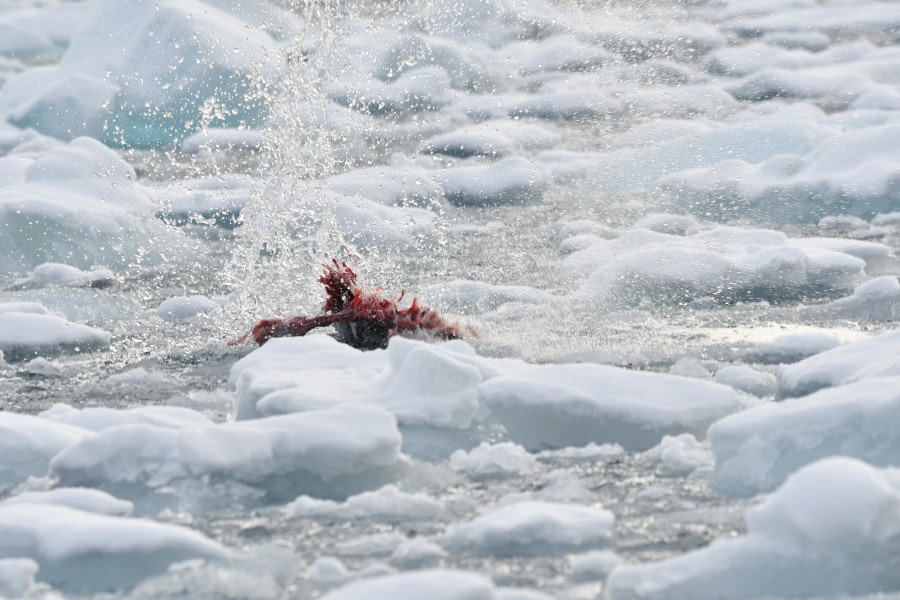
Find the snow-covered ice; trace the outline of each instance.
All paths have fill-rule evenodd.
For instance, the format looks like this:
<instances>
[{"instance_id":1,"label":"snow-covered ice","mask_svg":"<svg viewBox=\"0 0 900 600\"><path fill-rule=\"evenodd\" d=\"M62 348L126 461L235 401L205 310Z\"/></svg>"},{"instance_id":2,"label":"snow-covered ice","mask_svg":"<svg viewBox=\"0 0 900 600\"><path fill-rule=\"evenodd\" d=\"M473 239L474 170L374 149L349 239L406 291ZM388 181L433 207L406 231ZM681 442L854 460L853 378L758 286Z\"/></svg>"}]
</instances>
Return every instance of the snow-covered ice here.
<instances>
[{"instance_id":1,"label":"snow-covered ice","mask_svg":"<svg viewBox=\"0 0 900 600\"><path fill-rule=\"evenodd\" d=\"M498 508L480 516L468 523L452 525L440 540L445 548L458 552L500 556L519 555L543 555L564 554L601 548L611 544L614 536L614 517L612 513L601 508L545 502L521 502Z\"/></svg>"},{"instance_id":2,"label":"snow-covered ice","mask_svg":"<svg viewBox=\"0 0 900 600\"><path fill-rule=\"evenodd\" d=\"M796 472L774 493L746 513L747 535L735 539L718 541L707 547L675 558L642 565L621 566L611 574L605 594L610 599L698 598L756 598L777 595L793 597L811 597L896 592L900 586L895 548L900 527L900 483L896 469L880 470L857 460L839 457L817 462Z\"/></svg>"}]
</instances>

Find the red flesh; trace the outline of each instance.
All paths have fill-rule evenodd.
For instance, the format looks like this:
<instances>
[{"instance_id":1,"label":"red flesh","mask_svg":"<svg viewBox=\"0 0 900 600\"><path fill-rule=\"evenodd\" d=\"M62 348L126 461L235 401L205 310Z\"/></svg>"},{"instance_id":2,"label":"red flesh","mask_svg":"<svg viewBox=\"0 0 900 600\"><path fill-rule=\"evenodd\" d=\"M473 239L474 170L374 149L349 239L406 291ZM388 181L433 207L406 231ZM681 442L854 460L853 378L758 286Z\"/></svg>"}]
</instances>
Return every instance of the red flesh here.
<instances>
[{"instance_id":1,"label":"red flesh","mask_svg":"<svg viewBox=\"0 0 900 600\"><path fill-rule=\"evenodd\" d=\"M423 332L442 339L456 339L462 337L461 327L447 323L437 310L419 305L415 298L408 308L400 308L398 304L403 294L396 300L385 298L378 293L363 290L356 286L357 275L346 262L333 259L331 265L325 265L325 270L318 280L325 286L327 297L323 307L324 314L311 317L293 317L289 319L265 319L258 322L249 333L234 342L241 343L250 337L260 346L273 337L302 336L315 328L345 323L358 326L353 329L354 334L358 328L378 332L384 330L384 345L390 336ZM474 329L467 328L467 333L475 335ZM363 347L349 340L352 346Z\"/></svg>"}]
</instances>

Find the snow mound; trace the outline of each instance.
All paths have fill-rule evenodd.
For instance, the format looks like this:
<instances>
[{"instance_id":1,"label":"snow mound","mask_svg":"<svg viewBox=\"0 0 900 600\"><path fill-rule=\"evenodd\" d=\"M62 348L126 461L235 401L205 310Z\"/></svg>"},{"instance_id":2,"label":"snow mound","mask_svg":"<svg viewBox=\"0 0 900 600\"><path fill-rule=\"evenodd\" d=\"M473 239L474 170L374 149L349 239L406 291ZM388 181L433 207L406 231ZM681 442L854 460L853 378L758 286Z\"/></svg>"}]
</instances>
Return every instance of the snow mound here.
<instances>
[{"instance_id":1,"label":"snow mound","mask_svg":"<svg viewBox=\"0 0 900 600\"><path fill-rule=\"evenodd\" d=\"M806 155L780 154L758 163L737 159L723 161L711 166L681 172L663 179L663 186L679 198L679 202L696 207L715 204L736 206L735 212L745 215L752 213L769 222L816 222L822 217L835 214L846 214L870 218L881 212L888 212L896 208L896 196L900 187L900 163L887 157L900 153L900 125L885 125L878 127L868 127L831 136Z\"/></svg>"},{"instance_id":2,"label":"snow mound","mask_svg":"<svg viewBox=\"0 0 900 600\"><path fill-rule=\"evenodd\" d=\"M39 414L40 417L54 422L77 427L95 432L122 425L144 424L164 428L177 429L210 426L213 422L202 413L186 408L174 406L143 406L122 410L105 407L90 407L79 409L63 404L57 404Z\"/></svg>"},{"instance_id":3,"label":"snow mound","mask_svg":"<svg viewBox=\"0 0 900 600\"><path fill-rule=\"evenodd\" d=\"M271 501L295 498L300 491L320 497L342 497L383 483L398 467L402 458L399 452L401 439L394 418L385 411L374 407L345 406L323 411L313 411L226 424L177 429L141 424L110 427L69 447L55 456L50 465L51 472L63 485L96 487L138 501L155 492L162 500L179 486L206 479L233 481L264 492ZM206 493L215 494L215 486L210 486Z\"/></svg>"},{"instance_id":4,"label":"snow mound","mask_svg":"<svg viewBox=\"0 0 900 600\"><path fill-rule=\"evenodd\" d=\"M149 189L137 183L135 171L113 151L95 140L82 137L60 146L28 156L18 154L0 158L0 180L5 191L0 199L0 270L7 272L23 272L47 262L64 263L84 270L98 264L119 268L137 264L155 264L163 260L174 260L193 245L177 232L150 217L154 209L153 195ZM52 276L46 266L37 270L44 283ZM66 277L75 274L69 270Z\"/></svg>"},{"instance_id":5,"label":"snow mound","mask_svg":"<svg viewBox=\"0 0 900 600\"><path fill-rule=\"evenodd\" d=\"M777 491L746 513L748 535L735 539L715 542L709 546L672 559L642 565L622 566L613 571L607 584L606 596L612 600L648 600L670 598L714 599L727 597L737 600L765 597L833 597L837 595L862 595L900 590L897 573L900 566L895 549L900 538L900 475L896 469L881 470L854 459L835 457L809 465L791 476Z\"/></svg>"},{"instance_id":6,"label":"snow mound","mask_svg":"<svg viewBox=\"0 0 900 600\"><path fill-rule=\"evenodd\" d=\"M478 156L493 158L500 158L517 152L541 149L552 147L559 139L559 135L547 128L537 124L501 119L495 119L473 125L469 125L447 133L440 134L429 139L420 146L419 152L423 154L439 154L459 158L467 158Z\"/></svg>"},{"instance_id":7,"label":"snow mound","mask_svg":"<svg viewBox=\"0 0 900 600\"><path fill-rule=\"evenodd\" d=\"M900 451L900 436L892 425L900 413L900 386L900 376L870 379L822 390L808 396L760 406L725 418L710 427L708 434L716 460L713 482L717 489L732 494L749 495L773 489L800 467L825 457L837 455L851 456L879 466L895 465Z\"/></svg>"},{"instance_id":8,"label":"snow mound","mask_svg":"<svg viewBox=\"0 0 900 600\"><path fill-rule=\"evenodd\" d=\"M791 365L781 366L778 375L780 394L785 397L792 397L806 395L822 388L842 385L871 378L900 375L900 361L897 351L900 346L900 331L886 333L864 340L843 345L816 355Z\"/></svg>"},{"instance_id":9,"label":"snow mound","mask_svg":"<svg viewBox=\"0 0 900 600\"><path fill-rule=\"evenodd\" d=\"M799 298L831 296L850 291L864 278L865 261L848 253L809 247L777 231L719 226L685 235L675 235L634 227L615 240L598 240L594 245L566 257L562 264L562 275L569 278L587 277L578 292L589 296L591 301L629 306L645 302L683 303L702 298L711 298L723 303L742 301L785 301Z\"/></svg>"},{"instance_id":10,"label":"snow mound","mask_svg":"<svg viewBox=\"0 0 900 600\"><path fill-rule=\"evenodd\" d=\"M49 462L60 451L92 435L89 431L81 428L49 421L33 416L0 411L0 483L18 483L32 476L41 476L46 475Z\"/></svg>"},{"instance_id":11,"label":"snow mound","mask_svg":"<svg viewBox=\"0 0 900 600\"><path fill-rule=\"evenodd\" d=\"M323 596L323 600L420 600L425 597L431 600L497 600L496 590L488 579L473 573L440 569L435 569L366 579L349 584Z\"/></svg>"},{"instance_id":12,"label":"snow mound","mask_svg":"<svg viewBox=\"0 0 900 600\"><path fill-rule=\"evenodd\" d=\"M159 317L165 321L172 322L189 319L200 314L206 313L221 307L218 303L202 295L195 295L191 296L177 296L166 299L158 306L156 312Z\"/></svg>"},{"instance_id":13,"label":"snow mound","mask_svg":"<svg viewBox=\"0 0 900 600\"><path fill-rule=\"evenodd\" d=\"M18 598L25 597L26 592L34 585L36 575L39 570L39 564L30 558L1 558L0 563L0 597L9 598Z\"/></svg>"},{"instance_id":14,"label":"snow mound","mask_svg":"<svg viewBox=\"0 0 900 600\"><path fill-rule=\"evenodd\" d=\"M38 579L71 593L86 593L115 590L130 587L146 577L164 572L171 564L191 559L223 560L229 556L226 550L202 535L183 527L144 520L106 516L51 504L5 504L0 507L0 556L14 556L34 559L40 566Z\"/></svg>"},{"instance_id":15,"label":"snow mound","mask_svg":"<svg viewBox=\"0 0 900 600\"><path fill-rule=\"evenodd\" d=\"M376 490L352 496L342 503L301 496L284 507L285 514L298 517L358 520L366 520L390 523L401 523L413 521L425 521L437 519L444 515L445 509L441 503L424 494L411 494L400 491L394 484Z\"/></svg>"},{"instance_id":16,"label":"snow mound","mask_svg":"<svg viewBox=\"0 0 900 600\"><path fill-rule=\"evenodd\" d=\"M444 547L457 552L501 556L531 556L554 555L584 551L604 547L611 543L614 533L614 517L612 513L602 509L566 504L526 501L503 507L483 515L468 523L451 525L440 541Z\"/></svg>"},{"instance_id":17,"label":"snow mound","mask_svg":"<svg viewBox=\"0 0 900 600\"><path fill-rule=\"evenodd\" d=\"M657 472L664 476L686 476L699 469L705 469L713 466L713 457L710 451L709 444L699 442L691 434L682 434L677 436L665 436L659 445L643 453L642 459L656 465Z\"/></svg>"},{"instance_id":18,"label":"snow mound","mask_svg":"<svg viewBox=\"0 0 900 600\"><path fill-rule=\"evenodd\" d=\"M766 364L782 364L793 363L832 349L840 345L840 339L830 334L819 332L804 332L781 336L771 341L758 343L745 354L745 359L749 361Z\"/></svg>"},{"instance_id":19,"label":"snow mound","mask_svg":"<svg viewBox=\"0 0 900 600\"><path fill-rule=\"evenodd\" d=\"M447 200L456 205L465 206L486 206L530 203L541 199L549 183L548 177L543 168L520 157L508 157L487 165L465 165L447 169L438 175L437 179L443 189Z\"/></svg>"},{"instance_id":20,"label":"snow mound","mask_svg":"<svg viewBox=\"0 0 900 600\"><path fill-rule=\"evenodd\" d=\"M804 307L804 312L813 315L859 321L890 321L900 315L900 284L896 276L881 276L861 284L853 291L852 295L838 299L827 304Z\"/></svg>"},{"instance_id":21,"label":"snow mound","mask_svg":"<svg viewBox=\"0 0 900 600\"><path fill-rule=\"evenodd\" d=\"M483 442L477 447L468 452L459 449L450 456L450 467L454 470L462 473L473 480L481 480L500 479L524 476L535 470L537 463L536 458L519 445L509 442L490 444Z\"/></svg>"},{"instance_id":22,"label":"snow mound","mask_svg":"<svg viewBox=\"0 0 900 600\"><path fill-rule=\"evenodd\" d=\"M109 345L111 334L96 328L74 323L53 315L10 311L12 312L0 312L0 347L7 360L22 360L36 356L53 356L63 353L75 353L105 350Z\"/></svg>"},{"instance_id":23,"label":"snow mound","mask_svg":"<svg viewBox=\"0 0 900 600\"><path fill-rule=\"evenodd\" d=\"M655 446L665 434L692 433L700 437L712 422L738 409L741 405L740 397L732 389L714 383L663 374L630 371L601 365L577 364L535 366L517 374L493 378L479 386L479 395L495 419L504 425L511 439L529 449L555 448L586 445L591 442L616 443L628 450L643 450Z\"/></svg>"},{"instance_id":24,"label":"snow mound","mask_svg":"<svg viewBox=\"0 0 900 600\"><path fill-rule=\"evenodd\" d=\"M40 491L24 492L0 501L0 507L15 504L43 504L63 506L82 511L95 514L119 517L125 517L130 516L134 507L133 503L119 499L99 490L84 488L58 488L48 491Z\"/></svg>"},{"instance_id":25,"label":"snow mound","mask_svg":"<svg viewBox=\"0 0 900 600\"><path fill-rule=\"evenodd\" d=\"M0 98L0 110L14 124L65 140L85 135L115 146L166 146L177 143L203 127L236 128L240 126L261 124L266 116L261 87L276 81L284 66L274 40L239 19L197 0L167 0L153 4L107 0L95 3L85 25L73 35L70 46L58 66L33 69L8 81Z\"/></svg>"},{"instance_id":26,"label":"snow mound","mask_svg":"<svg viewBox=\"0 0 900 600\"><path fill-rule=\"evenodd\" d=\"M721 368L715 372L715 382L720 383L759 397L774 396L778 389L776 377L773 373L762 372L745 365L736 365Z\"/></svg>"},{"instance_id":27,"label":"snow mound","mask_svg":"<svg viewBox=\"0 0 900 600\"><path fill-rule=\"evenodd\" d=\"M35 267L30 275L16 284L16 288L27 289L38 288L50 286L81 287L91 287L100 288L110 286L115 280L115 276L112 271L106 268L98 268L86 271L67 265L59 263L45 263Z\"/></svg>"},{"instance_id":28,"label":"snow mound","mask_svg":"<svg viewBox=\"0 0 900 600\"><path fill-rule=\"evenodd\" d=\"M391 411L402 425L465 429L488 417L505 427L512 441L529 449L555 448L596 443L618 443L629 449L647 449L657 444L663 435L690 432L700 436L710 423L741 407L740 397L732 389L713 383L597 365L530 365L519 360L482 358L461 340L436 345L397 337L392 338L387 349L363 353L326 336L274 339L233 365L228 384L238 399L238 419L310 410L349 403L372 404Z\"/></svg>"}]
</instances>

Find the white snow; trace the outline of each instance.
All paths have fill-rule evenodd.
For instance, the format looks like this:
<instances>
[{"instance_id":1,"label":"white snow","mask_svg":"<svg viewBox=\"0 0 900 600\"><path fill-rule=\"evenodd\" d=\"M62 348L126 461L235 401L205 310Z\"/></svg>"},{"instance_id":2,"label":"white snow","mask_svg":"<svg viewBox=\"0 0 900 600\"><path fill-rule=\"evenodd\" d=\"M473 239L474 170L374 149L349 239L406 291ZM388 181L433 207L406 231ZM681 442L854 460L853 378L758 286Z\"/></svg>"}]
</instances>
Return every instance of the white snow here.
<instances>
[{"instance_id":1,"label":"white snow","mask_svg":"<svg viewBox=\"0 0 900 600\"><path fill-rule=\"evenodd\" d=\"M896 351L900 345L900 332L888 332L864 340L846 344L821 353L791 365L782 366L779 370L778 378L781 395L789 397L806 395L824 387L836 386L872 378L900 375L900 360Z\"/></svg>"},{"instance_id":2,"label":"white snow","mask_svg":"<svg viewBox=\"0 0 900 600\"><path fill-rule=\"evenodd\" d=\"M165 1L152 4L108 0L94 3L84 25L73 34L70 46L58 66L33 69L8 81L0 98L0 112L8 114L9 121L67 141L83 134L113 145L149 146L170 145L204 127L232 127L263 122L265 109L259 85L272 85L284 67L274 40L231 15L196 0Z\"/></svg>"},{"instance_id":3,"label":"white snow","mask_svg":"<svg viewBox=\"0 0 900 600\"><path fill-rule=\"evenodd\" d=\"M536 468L537 464L536 458L519 445L509 442L490 444L483 442L477 447L468 452L464 450L458 450L450 455L450 467L454 470L462 473L473 480L480 480L499 479L526 476Z\"/></svg>"},{"instance_id":4,"label":"white snow","mask_svg":"<svg viewBox=\"0 0 900 600\"><path fill-rule=\"evenodd\" d=\"M17 598L24 597L28 591L35 584L35 577L39 569L38 563L32 559L24 558L0 558L0 597L9 598Z\"/></svg>"},{"instance_id":5,"label":"white snow","mask_svg":"<svg viewBox=\"0 0 900 600\"><path fill-rule=\"evenodd\" d=\"M207 416L199 412L186 408L174 406L140 406L128 409L115 409L107 407L87 407L80 410L65 404L56 404L50 408L42 412L37 416L54 422L77 427L95 432L122 425L145 424L164 428L177 429L208 426L214 424Z\"/></svg>"},{"instance_id":6,"label":"white snow","mask_svg":"<svg viewBox=\"0 0 900 600\"><path fill-rule=\"evenodd\" d=\"M191 318L201 314L210 312L220 307L220 304L205 296L199 295L194 295L190 296L177 296L166 299L158 306L156 312L159 317L165 321L170 322L174 322Z\"/></svg>"},{"instance_id":7,"label":"white snow","mask_svg":"<svg viewBox=\"0 0 900 600\"><path fill-rule=\"evenodd\" d=\"M764 405L722 419L711 427L708 434L716 460L713 482L720 491L735 494L749 495L774 488L800 467L821 458L837 455L852 456L879 466L895 465L900 447L900 438L892 424L900 413L900 376L873 378L822 390L811 395Z\"/></svg>"},{"instance_id":8,"label":"white snow","mask_svg":"<svg viewBox=\"0 0 900 600\"><path fill-rule=\"evenodd\" d=\"M473 573L441 569L434 569L374 578L355 582L324 595L322 600L419 600L426 597L432 600L496 600L498 597L495 589L488 579Z\"/></svg>"},{"instance_id":9,"label":"white snow","mask_svg":"<svg viewBox=\"0 0 900 600\"><path fill-rule=\"evenodd\" d=\"M793 363L823 352L830 350L840 345L840 340L833 335L823 332L802 332L781 336L773 340L756 344L745 354L745 358L750 361L766 364L776 364Z\"/></svg>"},{"instance_id":10,"label":"white snow","mask_svg":"<svg viewBox=\"0 0 900 600\"><path fill-rule=\"evenodd\" d=\"M657 472L664 476L683 476L688 475L699 469L707 469L712 467L714 460L708 443L701 443L690 434L683 434L676 436L665 436L659 445L645 452L641 455L644 460L656 465Z\"/></svg>"},{"instance_id":11,"label":"white snow","mask_svg":"<svg viewBox=\"0 0 900 600\"><path fill-rule=\"evenodd\" d=\"M123 386L124 385L138 385L169 384L175 381L163 372L159 371L148 371L142 367L136 367L108 377L104 380L107 384Z\"/></svg>"},{"instance_id":12,"label":"white snow","mask_svg":"<svg viewBox=\"0 0 900 600\"><path fill-rule=\"evenodd\" d=\"M437 178L448 201L456 205L465 206L482 206L529 203L540 200L548 184L548 177L543 168L520 157L507 157L487 165L465 165L445 170L439 174Z\"/></svg>"},{"instance_id":13,"label":"white snow","mask_svg":"<svg viewBox=\"0 0 900 600\"><path fill-rule=\"evenodd\" d=\"M58 488L47 491L33 491L20 493L0 501L0 506L4 506L16 504L45 504L63 506L95 514L119 517L126 517L130 515L134 507L133 503L119 499L99 490L88 488Z\"/></svg>"},{"instance_id":14,"label":"white snow","mask_svg":"<svg viewBox=\"0 0 900 600\"><path fill-rule=\"evenodd\" d=\"M716 382L731 386L736 389L759 397L774 396L778 389L776 377L773 373L759 371L745 365L724 366L717 370L714 377Z\"/></svg>"},{"instance_id":15,"label":"white snow","mask_svg":"<svg viewBox=\"0 0 900 600\"><path fill-rule=\"evenodd\" d=\"M700 435L711 422L739 408L742 400L732 389L716 384L671 376L630 371L599 365L532 365L512 359L493 359L476 356L471 347L460 341L436 345L394 337L387 349L362 353L323 335L271 341L235 364L228 381L239 401L238 418L315 409L351 402L373 404L390 410L402 424L462 428L489 417L505 427L512 441L529 449L556 448L597 443L618 443L629 449L645 449L656 445L663 435L690 432Z\"/></svg>"},{"instance_id":16,"label":"white snow","mask_svg":"<svg viewBox=\"0 0 900 600\"><path fill-rule=\"evenodd\" d=\"M811 597L853 596L900 590L896 575L899 564L893 550L900 536L900 476L895 469L881 470L854 459L838 457L814 463L795 473L774 493L746 513L747 535L734 539L715 542L708 547L660 562L622 566L611 573L605 592L610 599L634 599L693 598L700 600L728 597L736 600L774 596Z\"/></svg>"},{"instance_id":17,"label":"white snow","mask_svg":"<svg viewBox=\"0 0 900 600\"><path fill-rule=\"evenodd\" d=\"M136 182L137 176L133 168L114 152L92 138L80 137L65 145L61 145L29 155L20 153L0 158L0 177L4 190L0 206L0 268L5 272L22 272L36 269L44 284L53 277L42 264L52 262L87 270L100 263L118 269L133 264L154 264L166 260L176 260L193 245L182 236L151 217L154 207L153 195L150 189ZM80 276L69 270L64 277ZM92 277L106 275L95 272Z\"/></svg>"},{"instance_id":18,"label":"white snow","mask_svg":"<svg viewBox=\"0 0 900 600\"><path fill-rule=\"evenodd\" d=\"M180 484L188 485L196 478L213 477L231 480L262 490L275 499L296 496L299 490L322 497L345 496L384 481L400 464L400 438L394 418L381 408L346 405L328 410L307 412L225 424L173 429L146 424L133 424L110 427L65 449L53 458L49 469L62 485L99 487L130 494L135 501L155 491L163 493Z\"/></svg>"},{"instance_id":19,"label":"white snow","mask_svg":"<svg viewBox=\"0 0 900 600\"><path fill-rule=\"evenodd\" d=\"M25 289L58 285L70 287L106 287L116 280L112 271L106 268L96 268L89 271L83 271L75 267L59 263L45 263L35 267L28 277L18 282L16 286Z\"/></svg>"},{"instance_id":20,"label":"white snow","mask_svg":"<svg viewBox=\"0 0 900 600\"><path fill-rule=\"evenodd\" d=\"M468 523L451 525L439 541L444 547L455 552L501 556L527 556L556 555L589 550L607 546L612 543L614 532L614 517L611 512L600 508L548 502L525 501L502 507L482 515Z\"/></svg>"},{"instance_id":21,"label":"white snow","mask_svg":"<svg viewBox=\"0 0 900 600\"><path fill-rule=\"evenodd\" d=\"M443 504L425 494L417 493L405 493L398 489L396 485L391 484L370 492L364 492L350 497L345 501L340 503L328 500L322 500L303 495L284 507L285 513L291 516L300 517L376 521L390 523L401 523L411 521L426 521L440 518L446 512Z\"/></svg>"},{"instance_id":22,"label":"white snow","mask_svg":"<svg viewBox=\"0 0 900 600\"><path fill-rule=\"evenodd\" d=\"M173 563L196 558L222 560L228 558L228 552L221 546L198 533L183 527L139 519L129 519L86 512L63 506L42 503L28 504L0 505L0 556L14 556L34 559L40 566L38 579L54 585L64 585L67 590L86 592L111 591L132 586L145 577L163 572Z\"/></svg>"},{"instance_id":23,"label":"white snow","mask_svg":"<svg viewBox=\"0 0 900 600\"><path fill-rule=\"evenodd\" d=\"M0 483L18 483L30 476L41 476L46 475L49 462L60 451L92 435L89 431L82 428L49 421L35 416L19 414L0 410Z\"/></svg>"}]
</instances>

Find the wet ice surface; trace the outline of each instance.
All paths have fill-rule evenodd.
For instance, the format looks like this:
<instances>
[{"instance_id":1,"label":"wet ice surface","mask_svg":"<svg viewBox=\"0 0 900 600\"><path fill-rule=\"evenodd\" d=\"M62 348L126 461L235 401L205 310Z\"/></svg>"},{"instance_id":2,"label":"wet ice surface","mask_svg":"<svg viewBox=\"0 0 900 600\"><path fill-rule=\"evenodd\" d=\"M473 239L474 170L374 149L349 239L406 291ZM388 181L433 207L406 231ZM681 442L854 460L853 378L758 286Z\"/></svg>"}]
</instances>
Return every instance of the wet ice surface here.
<instances>
[{"instance_id":1,"label":"wet ice surface","mask_svg":"<svg viewBox=\"0 0 900 600\"><path fill-rule=\"evenodd\" d=\"M900 590L900 443L891 424L897 422L900 211L898 5L872 0L841 2L544 3L434 2L382 7L285 3L249 7L225 0L160 2L160 9L88 0L0 5L0 515L0 596L331 598L551 598L889 597ZM397 295L404 288L480 335L446 344L395 339L387 350L360 353L322 335L228 347L259 318L319 311L318 263L351 251L366 285Z\"/></svg>"}]
</instances>

